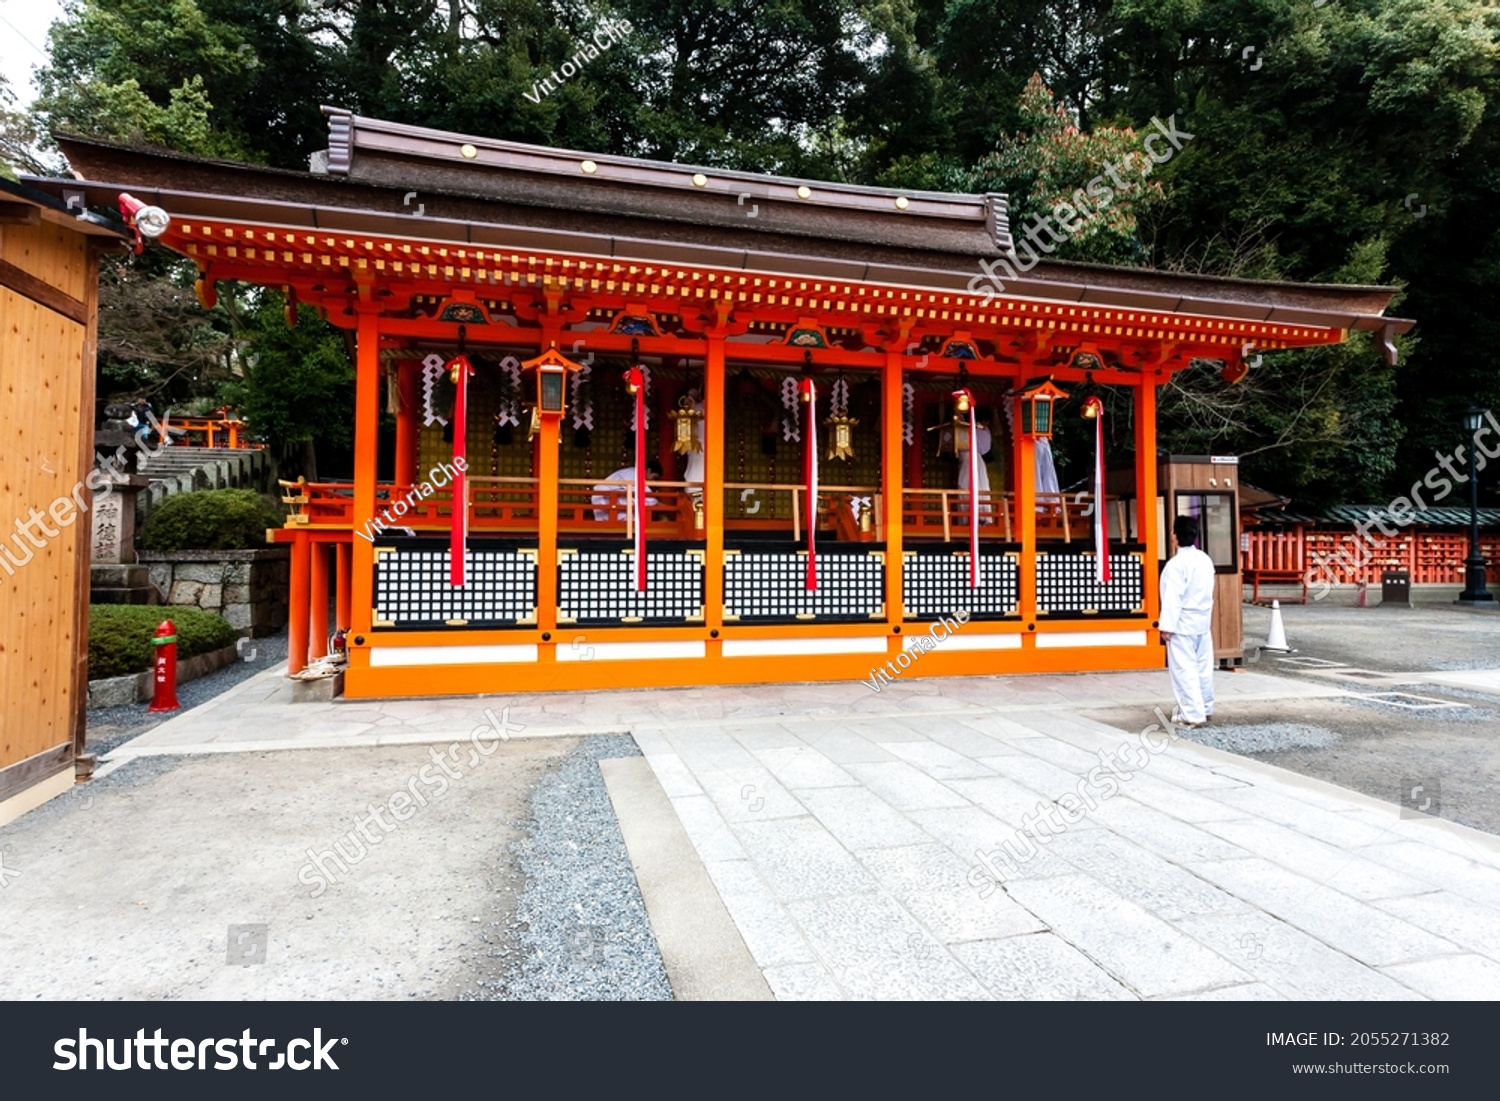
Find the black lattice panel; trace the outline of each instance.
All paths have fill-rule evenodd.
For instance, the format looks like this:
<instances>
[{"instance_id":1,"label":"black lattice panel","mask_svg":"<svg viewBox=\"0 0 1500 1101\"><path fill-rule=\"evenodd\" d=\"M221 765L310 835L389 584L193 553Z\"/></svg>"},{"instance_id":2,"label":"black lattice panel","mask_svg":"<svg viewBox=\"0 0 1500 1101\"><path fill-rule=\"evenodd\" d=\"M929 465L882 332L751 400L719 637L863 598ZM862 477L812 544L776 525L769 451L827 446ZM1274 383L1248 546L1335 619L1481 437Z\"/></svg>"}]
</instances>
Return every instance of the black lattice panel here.
<instances>
[{"instance_id":1,"label":"black lattice panel","mask_svg":"<svg viewBox=\"0 0 1500 1101\"><path fill-rule=\"evenodd\" d=\"M536 622L537 578L534 556L515 550L468 549L466 585L457 588L450 584L450 557L448 549L409 549L377 548L375 566L375 625L402 628L428 628L448 625L506 627Z\"/></svg>"},{"instance_id":2,"label":"black lattice panel","mask_svg":"<svg viewBox=\"0 0 1500 1101\"><path fill-rule=\"evenodd\" d=\"M841 554L823 553L817 554L818 588L810 592L806 587L807 555L798 553L745 551L725 558L725 619L779 622L805 620L834 621L867 620L884 615L884 556L874 553Z\"/></svg>"},{"instance_id":3,"label":"black lattice panel","mask_svg":"<svg viewBox=\"0 0 1500 1101\"><path fill-rule=\"evenodd\" d=\"M1103 587L1095 581L1095 555L1078 553L1046 553L1037 556L1037 599L1039 612L1060 613L1074 612L1129 613L1141 611L1144 601L1144 577L1142 560L1133 554L1111 554L1110 559L1112 581Z\"/></svg>"},{"instance_id":4,"label":"black lattice panel","mask_svg":"<svg viewBox=\"0 0 1500 1101\"><path fill-rule=\"evenodd\" d=\"M904 556L903 597L906 619L933 619L965 609L974 617L998 618L1016 614L1019 596L1019 573L1016 558L1012 555L980 555L980 586L970 587L969 555L946 553L908 553Z\"/></svg>"},{"instance_id":5,"label":"black lattice panel","mask_svg":"<svg viewBox=\"0 0 1500 1101\"><path fill-rule=\"evenodd\" d=\"M634 552L582 551L561 554L559 569L559 622L600 623L641 622L702 622L705 580L701 553L647 551L647 587L643 592L636 589L636 562Z\"/></svg>"}]
</instances>

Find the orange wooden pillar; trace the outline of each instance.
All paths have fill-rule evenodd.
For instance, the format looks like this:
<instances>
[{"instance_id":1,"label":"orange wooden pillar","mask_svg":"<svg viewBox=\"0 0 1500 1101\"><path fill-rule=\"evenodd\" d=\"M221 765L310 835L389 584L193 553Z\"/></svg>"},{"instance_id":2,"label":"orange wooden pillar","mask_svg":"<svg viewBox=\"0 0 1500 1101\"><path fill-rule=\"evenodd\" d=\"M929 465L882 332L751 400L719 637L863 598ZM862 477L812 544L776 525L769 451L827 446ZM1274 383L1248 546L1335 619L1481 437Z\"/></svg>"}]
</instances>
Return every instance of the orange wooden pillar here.
<instances>
[{"instance_id":1,"label":"orange wooden pillar","mask_svg":"<svg viewBox=\"0 0 1500 1101\"><path fill-rule=\"evenodd\" d=\"M1156 377L1151 372L1135 388L1134 423L1135 479L1139 538L1144 545L1144 599L1145 611L1155 629L1159 614L1159 583L1158 550L1160 537L1157 506L1158 488L1158 465L1156 437Z\"/></svg>"},{"instance_id":2,"label":"orange wooden pillar","mask_svg":"<svg viewBox=\"0 0 1500 1101\"><path fill-rule=\"evenodd\" d=\"M716 633L722 629L724 592L725 503L724 480L725 444L725 422L727 411L725 340L721 326L707 335L707 349L705 361L704 484L705 544L704 570L705 626ZM712 638L707 645L707 655L716 658L722 654L722 642ZM727 319L727 311L720 311L721 322Z\"/></svg>"},{"instance_id":3,"label":"orange wooden pillar","mask_svg":"<svg viewBox=\"0 0 1500 1101\"><path fill-rule=\"evenodd\" d=\"M558 558L560 447L560 417L544 415L541 419L534 455L534 467L538 481L537 618L537 629L545 633L556 632L558 612ZM540 647L539 656L542 661L555 660L556 647L554 643Z\"/></svg>"},{"instance_id":4,"label":"orange wooden pillar","mask_svg":"<svg viewBox=\"0 0 1500 1101\"><path fill-rule=\"evenodd\" d=\"M881 423L881 476L883 540L886 546L885 579L887 624L894 628L904 621L904 539L903 512L905 480L904 457L906 446L903 433L904 396L903 387L904 350L910 335L910 325L902 325L886 348L886 360L882 376ZM893 633L888 648L892 653L900 653L901 641Z\"/></svg>"},{"instance_id":5,"label":"orange wooden pillar","mask_svg":"<svg viewBox=\"0 0 1500 1101\"><path fill-rule=\"evenodd\" d=\"M309 660L316 660L327 655L329 594L328 579L328 565L329 545L325 542L309 540L310 559L309 582L310 615L308 619L310 635L309 642Z\"/></svg>"},{"instance_id":6,"label":"orange wooden pillar","mask_svg":"<svg viewBox=\"0 0 1500 1101\"><path fill-rule=\"evenodd\" d=\"M398 485L418 485L422 480L417 470L418 458L418 411L420 404L420 390L419 365L413 362L397 362L390 369L397 371L397 383L400 409L397 415L395 450L394 482Z\"/></svg>"},{"instance_id":7,"label":"orange wooden pillar","mask_svg":"<svg viewBox=\"0 0 1500 1101\"><path fill-rule=\"evenodd\" d=\"M310 592L310 556L311 542L306 532L297 532L291 543L289 598L288 647L288 674L295 674L303 669L308 662L310 614L309 602Z\"/></svg>"},{"instance_id":8,"label":"orange wooden pillar","mask_svg":"<svg viewBox=\"0 0 1500 1101\"><path fill-rule=\"evenodd\" d=\"M375 513L379 410L379 345L380 329L378 307L363 306L356 324L355 426L354 439L354 511L352 527L358 531L373 520ZM370 667L369 635L373 619L374 563L373 542L357 538L352 546L349 669L356 676Z\"/></svg>"},{"instance_id":9,"label":"orange wooden pillar","mask_svg":"<svg viewBox=\"0 0 1500 1101\"><path fill-rule=\"evenodd\" d=\"M335 543L335 575L336 627L346 629L350 626L350 610L352 546L345 542Z\"/></svg>"}]
</instances>

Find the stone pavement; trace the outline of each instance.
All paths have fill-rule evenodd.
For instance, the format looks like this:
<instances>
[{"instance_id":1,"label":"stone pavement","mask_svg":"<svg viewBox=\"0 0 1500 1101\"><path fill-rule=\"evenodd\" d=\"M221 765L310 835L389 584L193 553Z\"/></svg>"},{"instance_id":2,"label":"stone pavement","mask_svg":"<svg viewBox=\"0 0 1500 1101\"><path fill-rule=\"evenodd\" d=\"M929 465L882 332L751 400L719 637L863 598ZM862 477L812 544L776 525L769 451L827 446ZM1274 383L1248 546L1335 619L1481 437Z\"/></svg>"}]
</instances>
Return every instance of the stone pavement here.
<instances>
[{"instance_id":1,"label":"stone pavement","mask_svg":"<svg viewBox=\"0 0 1500 1101\"><path fill-rule=\"evenodd\" d=\"M779 998L990 998L1417 999L1500 998L1500 839L1435 818L1402 815L1396 806L1152 730L1152 709L1171 697L1164 672L901 681L876 693L856 683L293 704L285 681L272 670L109 754L104 769L139 755L454 742L507 705L517 738L629 730L639 742L759 968ZM1338 687L1245 673L1218 677L1218 719L1233 722L1236 701L1343 695ZM1076 709L1138 704L1142 730L1127 732L1077 716Z\"/></svg>"}]
</instances>

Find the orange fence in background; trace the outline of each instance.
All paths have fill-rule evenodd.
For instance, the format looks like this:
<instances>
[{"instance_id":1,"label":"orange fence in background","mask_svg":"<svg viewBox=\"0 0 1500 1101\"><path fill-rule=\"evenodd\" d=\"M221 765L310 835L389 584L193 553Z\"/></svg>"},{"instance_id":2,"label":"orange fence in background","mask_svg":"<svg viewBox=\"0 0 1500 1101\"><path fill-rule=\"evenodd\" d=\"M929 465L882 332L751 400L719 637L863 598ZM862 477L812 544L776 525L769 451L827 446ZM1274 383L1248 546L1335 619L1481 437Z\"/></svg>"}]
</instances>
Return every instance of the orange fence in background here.
<instances>
[{"instance_id":1,"label":"orange fence in background","mask_svg":"<svg viewBox=\"0 0 1500 1101\"><path fill-rule=\"evenodd\" d=\"M1463 584L1464 563L1469 551L1467 532L1409 530L1388 538L1372 527L1370 539L1361 539L1353 530L1298 527L1287 529L1245 531L1243 569L1246 580L1253 583L1257 574L1308 574L1312 583L1354 584L1360 581L1378 585L1385 570L1408 570L1413 584ZM1500 583L1500 534L1480 532L1481 552L1488 561L1487 577Z\"/></svg>"}]
</instances>

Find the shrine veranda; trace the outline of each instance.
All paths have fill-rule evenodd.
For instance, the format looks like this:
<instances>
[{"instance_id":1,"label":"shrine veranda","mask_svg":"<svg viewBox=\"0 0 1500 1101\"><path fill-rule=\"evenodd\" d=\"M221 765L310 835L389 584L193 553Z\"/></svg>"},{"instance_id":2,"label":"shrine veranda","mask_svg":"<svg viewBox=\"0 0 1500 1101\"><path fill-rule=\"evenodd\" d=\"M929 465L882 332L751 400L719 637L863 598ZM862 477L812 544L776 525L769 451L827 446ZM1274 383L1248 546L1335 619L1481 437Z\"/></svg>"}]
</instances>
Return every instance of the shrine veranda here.
<instances>
[{"instance_id":1,"label":"shrine veranda","mask_svg":"<svg viewBox=\"0 0 1500 1101\"><path fill-rule=\"evenodd\" d=\"M290 672L323 655L333 628L347 628L349 698L868 679L941 620L965 612L963 627L921 653L919 676L1158 668L1165 662L1155 627L1158 569L1167 550L1160 497L1155 415L1160 386L1195 361L1222 361L1227 388L1260 352L1344 342L1352 329L1372 329L1389 357L1410 322L1384 316L1392 288L1276 284L1042 261L996 294L971 291L980 262L1013 255L1004 195L942 195L778 178L536 147L398 125L329 108L330 147L302 174L63 139L78 180L27 180L31 186L112 207L122 191L171 215L157 242L196 263L205 304L225 280L276 288L352 335L356 362L354 479L289 487L293 516L268 539L292 547ZM1132 469L1112 472L1108 495L1038 492L1036 467L1043 418L1078 417L1084 396L1128 397ZM663 469L640 506L630 480L600 485L634 460L629 368L640 368L646 449ZM994 434L988 489L957 488L969 425L959 392ZM461 498L432 474L454 463L458 431L465 465ZM459 356L470 364L464 425L452 427ZM452 584L453 528L466 520L466 578ZM1094 524L1108 522L1110 581L1099 582ZM381 411L395 412L395 452L380 454ZM646 584L636 574L638 535L646 546ZM817 431L816 487L807 455L810 431ZM685 477L696 446L702 482Z\"/></svg>"}]
</instances>

